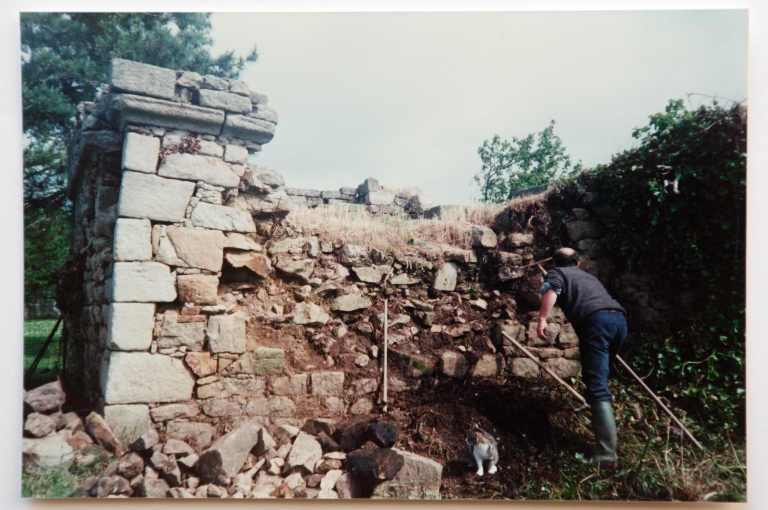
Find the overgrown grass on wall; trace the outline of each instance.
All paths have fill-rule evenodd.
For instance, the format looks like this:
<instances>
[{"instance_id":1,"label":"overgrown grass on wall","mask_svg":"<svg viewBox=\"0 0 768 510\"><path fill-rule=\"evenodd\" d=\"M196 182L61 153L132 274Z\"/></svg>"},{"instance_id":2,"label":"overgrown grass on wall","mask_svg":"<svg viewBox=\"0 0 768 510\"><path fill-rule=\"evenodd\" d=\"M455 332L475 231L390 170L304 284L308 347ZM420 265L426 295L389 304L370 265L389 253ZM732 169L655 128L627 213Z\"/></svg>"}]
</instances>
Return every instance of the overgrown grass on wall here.
<instances>
[{"instance_id":1,"label":"overgrown grass on wall","mask_svg":"<svg viewBox=\"0 0 768 510\"><path fill-rule=\"evenodd\" d=\"M305 235L318 235L321 239L339 244L355 244L391 252L398 252L425 244L443 244L466 248L471 248L471 239L468 232L470 225L491 226L496 215L502 210L504 206L484 204L470 207L459 207L447 210L441 219L421 220L412 220L403 212L398 214L374 216L362 209L349 209L342 206L338 207L297 208L290 213L287 218L288 223Z\"/></svg>"}]
</instances>

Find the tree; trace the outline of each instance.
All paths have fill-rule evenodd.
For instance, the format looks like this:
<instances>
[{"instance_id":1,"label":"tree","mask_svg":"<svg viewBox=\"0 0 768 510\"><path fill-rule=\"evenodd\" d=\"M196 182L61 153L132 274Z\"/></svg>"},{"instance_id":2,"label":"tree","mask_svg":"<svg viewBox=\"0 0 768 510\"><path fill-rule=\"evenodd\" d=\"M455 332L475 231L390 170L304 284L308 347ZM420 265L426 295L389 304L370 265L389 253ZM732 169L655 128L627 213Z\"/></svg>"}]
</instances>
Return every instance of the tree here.
<instances>
[{"instance_id":1,"label":"tree","mask_svg":"<svg viewBox=\"0 0 768 510\"><path fill-rule=\"evenodd\" d=\"M509 200L516 191L549 183L560 177L581 170L580 163L573 166L561 139L554 132L555 121L553 119L549 125L539 133L532 133L522 139L513 137L511 141L502 140L497 134L490 140L485 140L482 146L478 148L478 153L483 164L481 170L474 178L480 188L482 202L503 203Z\"/></svg>"},{"instance_id":2,"label":"tree","mask_svg":"<svg viewBox=\"0 0 768 510\"><path fill-rule=\"evenodd\" d=\"M53 245L65 250L67 242L46 243L46 239L57 239L71 231L71 226L65 227L60 220L70 215L71 206L65 196L66 143L72 127L69 121L79 102L93 99L99 84L107 82L112 58L122 58L169 68L187 70L229 78L237 78L247 62L256 62L257 55L255 49L246 57L236 57L232 51L216 57L211 56L210 14L194 13L21 13L21 28L23 117L25 138L24 161L25 276L27 276L25 294L29 298L34 293L50 294L50 285L46 288L44 283L48 274L60 264L62 257L48 252ZM38 257L42 253L48 253L48 257Z\"/></svg>"}]
</instances>

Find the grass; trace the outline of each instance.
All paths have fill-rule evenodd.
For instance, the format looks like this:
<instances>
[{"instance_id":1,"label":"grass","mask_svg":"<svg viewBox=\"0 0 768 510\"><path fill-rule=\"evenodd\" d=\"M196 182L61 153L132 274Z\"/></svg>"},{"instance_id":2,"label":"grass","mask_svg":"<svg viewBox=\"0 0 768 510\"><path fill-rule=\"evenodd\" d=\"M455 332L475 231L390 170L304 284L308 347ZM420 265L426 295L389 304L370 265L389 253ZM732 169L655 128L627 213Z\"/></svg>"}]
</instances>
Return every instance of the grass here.
<instances>
[{"instance_id":1,"label":"grass","mask_svg":"<svg viewBox=\"0 0 768 510\"><path fill-rule=\"evenodd\" d=\"M38 319L36 320L26 320L24 324L24 374L28 370L56 323L58 319ZM61 368L60 345L62 325L59 325L55 337L47 349L45 354L38 365L29 382L29 388L33 388L56 379L56 375Z\"/></svg>"},{"instance_id":2,"label":"grass","mask_svg":"<svg viewBox=\"0 0 768 510\"><path fill-rule=\"evenodd\" d=\"M467 249L471 247L471 241L468 230L471 225L490 226L498 213L502 210L504 206L488 205L482 205L474 207L449 209L442 219L427 220L421 219L413 220L404 212L399 214L374 216L363 210L351 210L341 207L296 208L287 216L287 222L297 231L307 235L317 235L338 245L353 244L394 252L416 248L428 244L445 244Z\"/></svg>"},{"instance_id":3,"label":"grass","mask_svg":"<svg viewBox=\"0 0 768 510\"><path fill-rule=\"evenodd\" d=\"M77 489L87 478L98 474L105 469L110 459L109 455L101 448L94 446L88 446L83 451L83 455L92 455L91 461L83 464L74 462L68 466L62 466L52 469L28 468L24 470L22 477L22 498L59 498L72 497Z\"/></svg>"},{"instance_id":4,"label":"grass","mask_svg":"<svg viewBox=\"0 0 768 510\"><path fill-rule=\"evenodd\" d=\"M582 455L563 445L552 444L543 449L527 468L527 473L514 499L674 501L746 502L746 447L743 437L735 444L728 435L717 436L709 435L689 423L700 441L705 445L706 451L700 451L683 435L651 399L635 388L622 388L614 391L614 409L617 417L619 468L615 471L586 466L582 463ZM591 442L593 437L589 426L582 420L564 416L563 430L570 429ZM639 403L645 414L640 420L636 419L629 410L630 402Z\"/></svg>"}]
</instances>

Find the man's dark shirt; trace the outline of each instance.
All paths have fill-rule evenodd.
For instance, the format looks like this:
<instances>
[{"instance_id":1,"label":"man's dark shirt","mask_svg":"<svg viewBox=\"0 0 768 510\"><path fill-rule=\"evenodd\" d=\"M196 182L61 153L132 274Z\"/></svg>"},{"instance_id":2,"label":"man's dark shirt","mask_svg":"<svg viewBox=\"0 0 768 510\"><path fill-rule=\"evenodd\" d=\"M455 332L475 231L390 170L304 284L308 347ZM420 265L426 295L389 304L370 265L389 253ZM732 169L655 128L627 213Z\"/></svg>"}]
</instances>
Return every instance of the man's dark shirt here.
<instances>
[{"instance_id":1,"label":"man's dark shirt","mask_svg":"<svg viewBox=\"0 0 768 510\"><path fill-rule=\"evenodd\" d=\"M598 311L613 310L625 312L622 306L610 296L600 281L593 275L576 267L564 267L551 270L546 274L542 293L550 288L558 294L557 303L563 311L567 319L576 327L580 326L589 316Z\"/></svg>"}]
</instances>

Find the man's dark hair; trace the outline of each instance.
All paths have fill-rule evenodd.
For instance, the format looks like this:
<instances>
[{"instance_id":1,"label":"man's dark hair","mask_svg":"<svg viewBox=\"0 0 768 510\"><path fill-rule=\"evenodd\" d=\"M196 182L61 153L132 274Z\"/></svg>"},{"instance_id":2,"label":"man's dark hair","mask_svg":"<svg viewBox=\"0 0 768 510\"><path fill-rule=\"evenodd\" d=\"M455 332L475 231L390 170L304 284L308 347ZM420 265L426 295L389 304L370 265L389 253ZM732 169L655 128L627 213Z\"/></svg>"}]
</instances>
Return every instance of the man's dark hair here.
<instances>
[{"instance_id":1,"label":"man's dark hair","mask_svg":"<svg viewBox=\"0 0 768 510\"><path fill-rule=\"evenodd\" d=\"M565 253L564 254L562 249L556 251L553 256L553 261L557 267L572 267L577 265L579 261L579 254L574 250L571 252L570 250Z\"/></svg>"}]
</instances>

